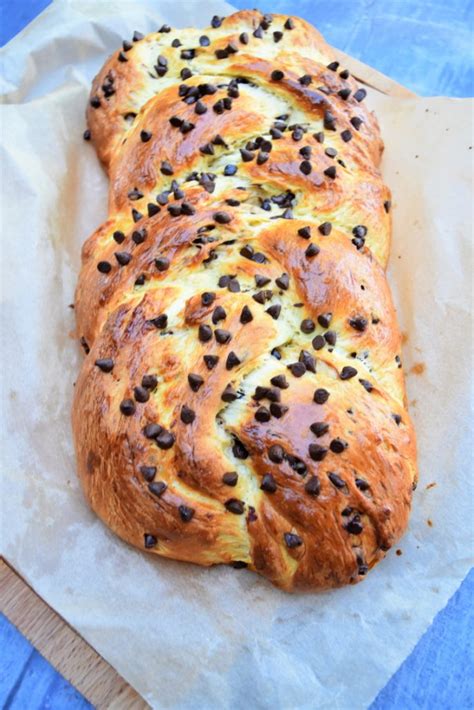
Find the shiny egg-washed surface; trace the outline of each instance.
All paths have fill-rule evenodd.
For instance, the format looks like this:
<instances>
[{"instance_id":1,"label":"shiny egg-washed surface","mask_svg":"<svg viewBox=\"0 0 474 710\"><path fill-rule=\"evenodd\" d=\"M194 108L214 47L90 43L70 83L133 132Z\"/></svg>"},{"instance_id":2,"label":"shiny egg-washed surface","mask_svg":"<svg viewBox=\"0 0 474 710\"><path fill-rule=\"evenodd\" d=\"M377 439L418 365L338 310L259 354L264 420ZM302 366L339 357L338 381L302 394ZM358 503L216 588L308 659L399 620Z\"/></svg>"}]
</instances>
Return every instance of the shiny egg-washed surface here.
<instances>
[{"instance_id":1,"label":"shiny egg-washed surface","mask_svg":"<svg viewBox=\"0 0 474 710\"><path fill-rule=\"evenodd\" d=\"M385 273L391 234L390 194L377 169L383 147L375 117L364 106L365 93L334 58L316 29L299 19L244 10L226 18L214 18L207 30L166 28L145 37L137 34L110 58L93 83L88 111L89 136L110 177L109 219L86 241L76 299L77 333L87 354L76 386L73 419L79 474L91 507L122 539L156 554L206 565L223 563L253 569L284 589L320 589L358 582L405 531L417 473L415 437L407 410L400 356L401 340Z\"/></svg>"}]
</instances>

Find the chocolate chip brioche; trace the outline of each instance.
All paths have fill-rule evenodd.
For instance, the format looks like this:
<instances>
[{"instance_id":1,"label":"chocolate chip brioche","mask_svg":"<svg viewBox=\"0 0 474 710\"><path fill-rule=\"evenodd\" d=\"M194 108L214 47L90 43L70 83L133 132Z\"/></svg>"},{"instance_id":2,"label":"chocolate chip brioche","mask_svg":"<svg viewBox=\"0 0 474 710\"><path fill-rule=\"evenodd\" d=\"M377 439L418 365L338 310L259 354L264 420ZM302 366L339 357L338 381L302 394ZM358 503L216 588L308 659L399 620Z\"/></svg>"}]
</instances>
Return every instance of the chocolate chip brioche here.
<instances>
[{"instance_id":1,"label":"chocolate chip brioche","mask_svg":"<svg viewBox=\"0 0 474 710\"><path fill-rule=\"evenodd\" d=\"M364 105L365 92L337 61L317 31L301 19L243 11L224 18L214 17L208 29L173 30L166 26L145 37L138 33L110 58L93 82L85 138L91 140L110 177L109 217L86 242L76 298L77 333L87 354L74 392L73 421L79 475L89 504L109 527L129 543L159 555L206 565L223 564L253 569L283 589L320 589L358 582L405 531L416 474L415 434L407 411L400 353L401 339L385 274L391 232L390 193L377 170L382 149L377 121Z\"/></svg>"}]
</instances>

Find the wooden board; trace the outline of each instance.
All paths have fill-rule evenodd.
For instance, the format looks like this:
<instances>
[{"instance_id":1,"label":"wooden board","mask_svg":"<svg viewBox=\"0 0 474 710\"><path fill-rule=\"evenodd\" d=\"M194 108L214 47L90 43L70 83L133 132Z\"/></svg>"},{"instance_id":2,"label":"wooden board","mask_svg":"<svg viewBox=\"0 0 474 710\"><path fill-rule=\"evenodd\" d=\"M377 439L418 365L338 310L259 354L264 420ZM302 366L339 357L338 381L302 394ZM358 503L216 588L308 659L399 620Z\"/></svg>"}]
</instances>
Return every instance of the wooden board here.
<instances>
[{"instance_id":1,"label":"wooden board","mask_svg":"<svg viewBox=\"0 0 474 710\"><path fill-rule=\"evenodd\" d=\"M0 610L21 632L50 663L98 709L117 710L142 710L150 707L138 694L74 629L46 604L3 558L0 558ZM384 94L400 98L414 98L416 94L371 67L339 50L334 49L337 59L360 82Z\"/></svg>"}]
</instances>

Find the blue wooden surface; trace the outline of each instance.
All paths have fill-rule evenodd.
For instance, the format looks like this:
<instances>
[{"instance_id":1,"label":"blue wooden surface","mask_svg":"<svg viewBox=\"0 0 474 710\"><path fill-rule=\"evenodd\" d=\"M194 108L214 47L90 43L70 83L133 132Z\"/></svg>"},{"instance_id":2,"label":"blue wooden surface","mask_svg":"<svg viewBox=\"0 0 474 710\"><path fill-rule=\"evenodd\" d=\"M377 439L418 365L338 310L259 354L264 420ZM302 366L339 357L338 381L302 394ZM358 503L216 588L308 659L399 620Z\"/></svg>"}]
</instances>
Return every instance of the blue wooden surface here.
<instances>
[{"instance_id":1,"label":"blue wooden surface","mask_svg":"<svg viewBox=\"0 0 474 710\"><path fill-rule=\"evenodd\" d=\"M286 0L259 0L259 8L268 12L294 13L308 19L320 29L330 43L382 71L421 95L473 96L474 80L473 53L474 1L469 0ZM471 572L445 608L371 706L371 710L471 710L474 706L474 654L472 640L474 625L473 602L474 594L474 572ZM89 710L90 704L46 662L5 618L0 615L0 707L18 710ZM0 44L5 44L50 3L46 0L0 0ZM255 5L251 0L232 0L235 6L241 8Z\"/></svg>"}]
</instances>

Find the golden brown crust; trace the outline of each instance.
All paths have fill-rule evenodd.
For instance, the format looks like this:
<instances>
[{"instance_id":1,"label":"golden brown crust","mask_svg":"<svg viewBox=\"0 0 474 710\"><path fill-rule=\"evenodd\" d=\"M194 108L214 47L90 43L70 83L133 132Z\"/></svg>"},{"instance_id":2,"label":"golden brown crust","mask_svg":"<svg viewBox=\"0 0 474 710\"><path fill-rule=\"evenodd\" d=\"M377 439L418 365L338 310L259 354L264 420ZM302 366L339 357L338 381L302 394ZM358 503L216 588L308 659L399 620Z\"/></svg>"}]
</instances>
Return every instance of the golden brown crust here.
<instances>
[{"instance_id":1,"label":"golden brown crust","mask_svg":"<svg viewBox=\"0 0 474 710\"><path fill-rule=\"evenodd\" d=\"M302 20L245 11L231 16L207 30L164 31L148 36L112 56L94 81L87 115L94 145L110 176L109 219L86 241L76 299L77 331L88 350L76 387L73 422L80 478L91 506L115 532L130 543L165 556L206 565L225 563L251 567L285 590L326 588L359 581L406 529L416 469L415 435L406 407L396 316L385 276L391 230L389 192L377 171L382 147L377 121L366 109L356 82L334 65L331 51L316 31ZM180 78L183 67L193 74Z\"/></svg>"}]
</instances>

